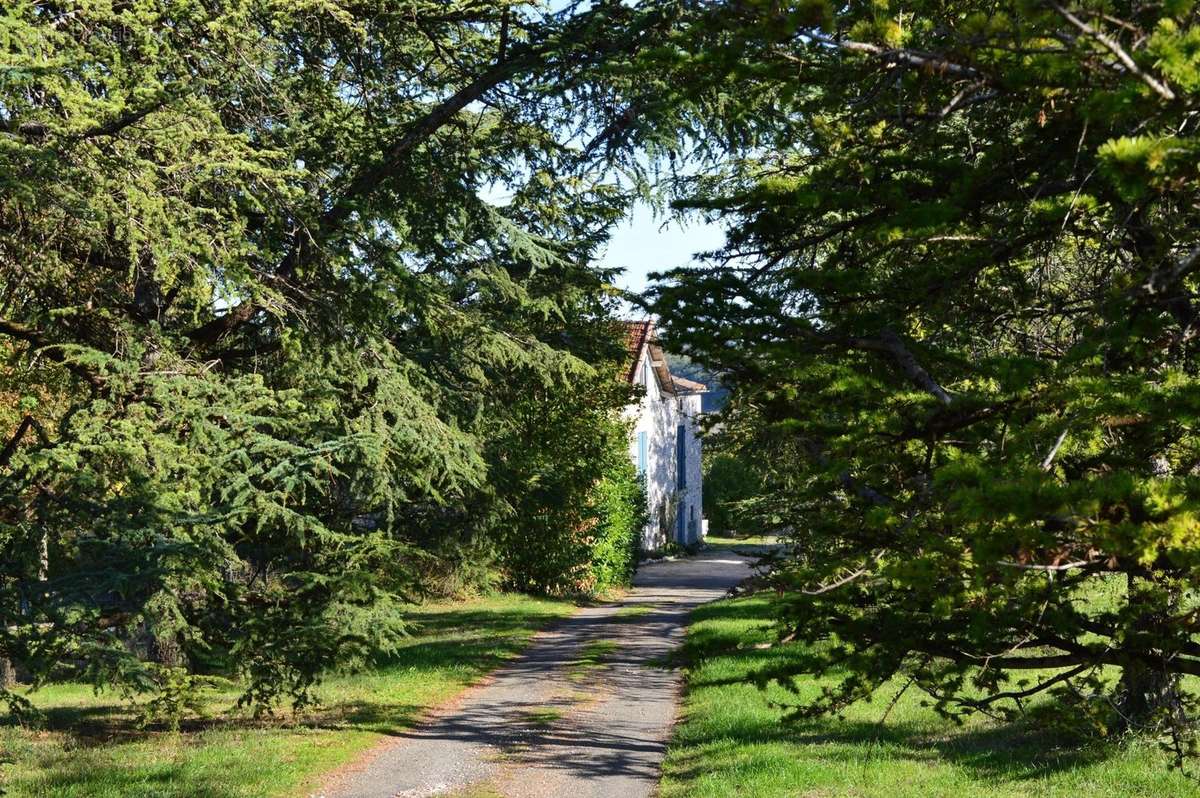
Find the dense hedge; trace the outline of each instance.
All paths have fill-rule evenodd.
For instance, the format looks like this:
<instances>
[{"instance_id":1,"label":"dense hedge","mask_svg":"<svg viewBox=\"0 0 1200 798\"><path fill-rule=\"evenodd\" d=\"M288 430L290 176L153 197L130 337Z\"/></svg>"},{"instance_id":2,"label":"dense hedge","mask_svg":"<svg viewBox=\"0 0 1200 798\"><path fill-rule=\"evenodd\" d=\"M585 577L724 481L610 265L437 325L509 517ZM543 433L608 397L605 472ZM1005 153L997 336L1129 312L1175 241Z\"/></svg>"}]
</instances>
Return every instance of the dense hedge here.
<instances>
[{"instance_id":1,"label":"dense hedge","mask_svg":"<svg viewBox=\"0 0 1200 798\"><path fill-rule=\"evenodd\" d=\"M591 540L588 572L591 579L590 590L599 591L629 583L637 563L641 533L646 523L646 498L643 481L638 478L635 469L627 459L613 463L594 489L592 510L596 521Z\"/></svg>"},{"instance_id":2,"label":"dense hedge","mask_svg":"<svg viewBox=\"0 0 1200 798\"><path fill-rule=\"evenodd\" d=\"M636 565L640 535L646 519L644 492L626 453L625 428L614 421L598 420L605 429L603 449L579 461L579 471L594 473L583 501L556 502L551 498L570 477L562 472L542 476L542 490L527 495L525 505L529 510L516 513L500 543L499 560L505 586L518 590L555 595L596 594L628 582Z\"/></svg>"}]
</instances>

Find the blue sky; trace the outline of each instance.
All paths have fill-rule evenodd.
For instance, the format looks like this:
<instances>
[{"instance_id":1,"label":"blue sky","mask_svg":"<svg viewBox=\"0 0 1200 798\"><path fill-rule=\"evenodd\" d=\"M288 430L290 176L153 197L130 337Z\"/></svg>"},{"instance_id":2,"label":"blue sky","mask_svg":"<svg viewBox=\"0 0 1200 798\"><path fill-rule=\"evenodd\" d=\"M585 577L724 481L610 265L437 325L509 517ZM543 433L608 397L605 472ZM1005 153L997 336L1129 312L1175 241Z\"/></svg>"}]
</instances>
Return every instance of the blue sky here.
<instances>
[{"instance_id":1,"label":"blue sky","mask_svg":"<svg viewBox=\"0 0 1200 798\"><path fill-rule=\"evenodd\" d=\"M600 261L604 265L624 268L625 272L617 281L617 286L632 291L641 291L647 286L647 273L688 264L695 253L716 249L724 242L724 236L719 227L695 219L685 224L679 221L656 216L649 206L639 203L615 231Z\"/></svg>"}]
</instances>

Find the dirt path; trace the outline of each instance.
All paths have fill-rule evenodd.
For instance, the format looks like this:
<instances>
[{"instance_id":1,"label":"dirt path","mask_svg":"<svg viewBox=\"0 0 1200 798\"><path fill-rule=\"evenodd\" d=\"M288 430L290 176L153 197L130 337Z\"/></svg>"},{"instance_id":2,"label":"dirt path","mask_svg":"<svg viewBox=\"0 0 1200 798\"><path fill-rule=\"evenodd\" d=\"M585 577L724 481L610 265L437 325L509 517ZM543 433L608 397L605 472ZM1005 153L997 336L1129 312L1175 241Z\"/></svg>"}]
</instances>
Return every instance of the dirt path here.
<instances>
[{"instance_id":1,"label":"dirt path","mask_svg":"<svg viewBox=\"0 0 1200 798\"><path fill-rule=\"evenodd\" d=\"M344 772L320 794L330 798L420 798L439 795L517 798L637 798L652 795L677 707L679 674L663 666L667 656L680 642L689 614L696 606L718 598L750 573L749 561L722 551L687 559L644 566L638 573L634 588L619 604L584 609L536 638L529 651L417 727L392 738L356 767Z\"/></svg>"}]
</instances>

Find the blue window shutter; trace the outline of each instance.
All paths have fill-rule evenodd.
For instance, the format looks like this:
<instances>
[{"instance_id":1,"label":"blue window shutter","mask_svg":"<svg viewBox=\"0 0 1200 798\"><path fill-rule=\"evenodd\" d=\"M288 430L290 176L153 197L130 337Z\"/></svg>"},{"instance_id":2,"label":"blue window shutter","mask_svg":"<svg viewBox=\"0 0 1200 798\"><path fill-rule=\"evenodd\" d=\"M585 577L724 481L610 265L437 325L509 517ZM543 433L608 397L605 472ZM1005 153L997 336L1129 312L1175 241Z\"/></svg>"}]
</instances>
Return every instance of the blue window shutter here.
<instances>
[{"instance_id":1,"label":"blue window shutter","mask_svg":"<svg viewBox=\"0 0 1200 798\"><path fill-rule=\"evenodd\" d=\"M645 474L648 466L648 433L639 431L638 437L637 474Z\"/></svg>"},{"instance_id":2,"label":"blue window shutter","mask_svg":"<svg viewBox=\"0 0 1200 798\"><path fill-rule=\"evenodd\" d=\"M680 502L677 512L677 533L676 538L678 543L685 544L688 542L685 535L684 516L684 506L683 502Z\"/></svg>"},{"instance_id":3,"label":"blue window shutter","mask_svg":"<svg viewBox=\"0 0 1200 798\"><path fill-rule=\"evenodd\" d=\"M680 489L686 488L686 430L685 425L681 424L677 427L677 484Z\"/></svg>"}]
</instances>

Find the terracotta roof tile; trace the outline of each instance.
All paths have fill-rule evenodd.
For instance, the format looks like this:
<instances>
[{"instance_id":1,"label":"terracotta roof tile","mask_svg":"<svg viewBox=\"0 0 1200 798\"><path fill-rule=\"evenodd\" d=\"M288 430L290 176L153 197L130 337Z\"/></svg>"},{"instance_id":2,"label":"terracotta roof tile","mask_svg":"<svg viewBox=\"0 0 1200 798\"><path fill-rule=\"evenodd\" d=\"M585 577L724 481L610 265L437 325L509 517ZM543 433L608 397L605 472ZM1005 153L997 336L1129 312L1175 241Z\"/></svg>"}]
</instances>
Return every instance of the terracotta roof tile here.
<instances>
[{"instance_id":1,"label":"terracotta roof tile","mask_svg":"<svg viewBox=\"0 0 1200 798\"><path fill-rule=\"evenodd\" d=\"M651 334L652 328L652 321L646 320L644 321L628 321L624 322L626 329L626 345L630 363L627 369L627 381L633 383L639 356Z\"/></svg>"}]
</instances>

